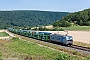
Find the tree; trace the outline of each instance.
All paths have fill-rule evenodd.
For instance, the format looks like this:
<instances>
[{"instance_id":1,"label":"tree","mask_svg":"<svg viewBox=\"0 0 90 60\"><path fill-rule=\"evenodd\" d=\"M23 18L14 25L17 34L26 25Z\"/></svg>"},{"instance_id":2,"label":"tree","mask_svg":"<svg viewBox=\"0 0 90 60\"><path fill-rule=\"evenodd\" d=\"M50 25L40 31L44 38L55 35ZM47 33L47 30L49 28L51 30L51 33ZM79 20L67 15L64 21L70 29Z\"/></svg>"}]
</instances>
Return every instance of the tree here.
<instances>
[{"instance_id":1,"label":"tree","mask_svg":"<svg viewBox=\"0 0 90 60\"><path fill-rule=\"evenodd\" d=\"M56 22L52 25L55 27L67 27L71 26L71 23L67 21L63 20L61 20Z\"/></svg>"},{"instance_id":2,"label":"tree","mask_svg":"<svg viewBox=\"0 0 90 60\"><path fill-rule=\"evenodd\" d=\"M62 21L64 20L67 21L67 22L64 23L69 24L69 23L74 23L75 25L80 25L80 26L90 26L89 24L89 21L90 21L90 8L89 9L86 9L82 11L76 12L67 15L61 19ZM66 26L63 22L63 26ZM58 24L56 24L57 22L55 23L54 24L58 25ZM68 23L68 22L70 22Z\"/></svg>"},{"instance_id":3,"label":"tree","mask_svg":"<svg viewBox=\"0 0 90 60\"><path fill-rule=\"evenodd\" d=\"M49 25L53 23L57 20L60 19L70 13L66 12L56 12L42 11L35 11L31 10L33 11L29 10L15 10L13 11L0 11L0 28L2 28L2 29L7 27L8 25L8 27L12 26L15 27L13 26L21 27L25 27L30 26L28 27L33 27L37 25Z\"/></svg>"}]
</instances>

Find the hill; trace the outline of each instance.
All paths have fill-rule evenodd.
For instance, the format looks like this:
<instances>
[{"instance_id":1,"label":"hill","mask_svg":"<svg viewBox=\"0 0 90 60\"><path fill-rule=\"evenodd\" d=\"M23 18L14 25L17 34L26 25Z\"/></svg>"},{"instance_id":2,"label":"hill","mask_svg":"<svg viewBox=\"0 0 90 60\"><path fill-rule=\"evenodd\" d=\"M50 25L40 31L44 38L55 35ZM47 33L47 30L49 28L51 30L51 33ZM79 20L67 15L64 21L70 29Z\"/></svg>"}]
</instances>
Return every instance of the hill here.
<instances>
[{"instance_id":1,"label":"hill","mask_svg":"<svg viewBox=\"0 0 90 60\"><path fill-rule=\"evenodd\" d=\"M67 15L63 18L61 20L57 21L52 25L56 26L60 26L65 27L73 25L86 26L90 26L90 7L89 9L85 9L85 10L72 13Z\"/></svg>"},{"instance_id":2,"label":"hill","mask_svg":"<svg viewBox=\"0 0 90 60\"><path fill-rule=\"evenodd\" d=\"M70 13L66 12L56 12L44 11L40 11L26 10L16 10L14 11L0 11L0 29L1 29L12 26L24 27L31 26L44 25L48 25L53 23L57 20L62 18L62 17L67 15L68 14Z\"/></svg>"}]
</instances>

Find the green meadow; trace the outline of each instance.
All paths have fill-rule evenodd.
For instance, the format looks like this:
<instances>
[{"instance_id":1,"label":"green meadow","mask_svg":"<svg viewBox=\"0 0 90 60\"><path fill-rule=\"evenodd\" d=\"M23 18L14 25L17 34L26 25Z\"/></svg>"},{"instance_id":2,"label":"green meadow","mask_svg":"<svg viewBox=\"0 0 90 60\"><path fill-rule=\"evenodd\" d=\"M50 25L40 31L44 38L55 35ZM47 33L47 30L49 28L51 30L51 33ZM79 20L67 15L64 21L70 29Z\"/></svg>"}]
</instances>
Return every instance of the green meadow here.
<instances>
[{"instance_id":1,"label":"green meadow","mask_svg":"<svg viewBox=\"0 0 90 60\"><path fill-rule=\"evenodd\" d=\"M28 58L26 59L39 60L61 60L59 59L64 60L88 60L88 58L84 58L77 56L70 55L66 53L62 52L59 52L55 50L51 49L47 48L49 47L40 46L35 43L25 41L16 37L12 39L11 42L10 42L7 44L6 45L10 50L16 52L20 54L26 55Z\"/></svg>"},{"instance_id":2,"label":"green meadow","mask_svg":"<svg viewBox=\"0 0 90 60\"><path fill-rule=\"evenodd\" d=\"M8 36L10 35L5 32L0 32L0 37Z\"/></svg>"}]
</instances>

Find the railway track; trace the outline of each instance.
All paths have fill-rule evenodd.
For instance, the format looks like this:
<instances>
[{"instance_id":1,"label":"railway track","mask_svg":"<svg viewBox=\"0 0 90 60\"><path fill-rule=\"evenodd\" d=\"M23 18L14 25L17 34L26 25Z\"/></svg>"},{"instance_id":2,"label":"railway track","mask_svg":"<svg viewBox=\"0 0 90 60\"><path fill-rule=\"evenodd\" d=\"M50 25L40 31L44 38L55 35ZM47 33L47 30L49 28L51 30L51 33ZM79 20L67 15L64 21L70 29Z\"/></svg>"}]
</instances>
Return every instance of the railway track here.
<instances>
[{"instance_id":1,"label":"railway track","mask_svg":"<svg viewBox=\"0 0 90 60\"><path fill-rule=\"evenodd\" d=\"M90 47L79 46L77 45L73 45L70 47L77 49L90 52Z\"/></svg>"},{"instance_id":2,"label":"railway track","mask_svg":"<svg viewBox=\"0 0 90 60\"><path fill-rule=\"evenodd\" d=\"M78 50L76 51L83 50L79 52L83 52L86 54L90 54L90 47L79 46L77 45L73 45L69 47L64 46L59 44L54 43L53 45L56 45L62 47L60 48L64 48L74 50L72 49L76 50L76 49ZM87 52L84 52L85 50ZM20 36L22 35L17 35ZM50 42L45 42L48 43ZM35 38L34 40L36 40ZM23 35L23 37L24 37L24 36ZM43 42L44 42L44 41L43 40ZM52 44L52 43L51 42L51 44Z\"/></svg>"},{"instance_id":3,"label":"railway track","mask_svg":"<svg viewBox=\"0 0 90 60\"><path fill-rule=\"evenodd\" d=\"M49 43L51 42L40 41L40 42L44 42L50 44L54 44L52 45L57 46L61 48L65 48L71 50L75 50L79 52L82 52L88 55L90 55L90 47L79 46L77 45L72 45L68 47L68 46L61 45L53 42ZM34 39L32 40L36 40L38 39ZM53 47L52 49L54 49ZM41 43L41 45L42 45L42 44ZM47 45L47 47L48 47L48 46ZM56 50L57 50L57 49L56 48Z\"/></svg>"}]
</instances>

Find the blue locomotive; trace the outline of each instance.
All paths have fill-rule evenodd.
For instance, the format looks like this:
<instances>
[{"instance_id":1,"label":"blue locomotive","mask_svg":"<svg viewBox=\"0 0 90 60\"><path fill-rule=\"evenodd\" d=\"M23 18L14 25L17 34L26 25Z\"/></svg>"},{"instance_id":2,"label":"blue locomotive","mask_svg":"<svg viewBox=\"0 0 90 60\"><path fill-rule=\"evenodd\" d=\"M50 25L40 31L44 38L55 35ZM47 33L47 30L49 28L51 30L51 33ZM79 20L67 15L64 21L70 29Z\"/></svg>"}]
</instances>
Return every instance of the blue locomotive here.
<instances>
[{"instance_id":1,"label":"blue locomotive","mask_svg":"<svg viewBox=\"0 0 90 60\"><path fill-rule=\"evenodd\" d=\"M65 45L71 46L73 44L73 40L72 36L68 36L56 34L51 34L50 36L50 40L53 41L61 43Z\"/></svg>"}]
</instances>

